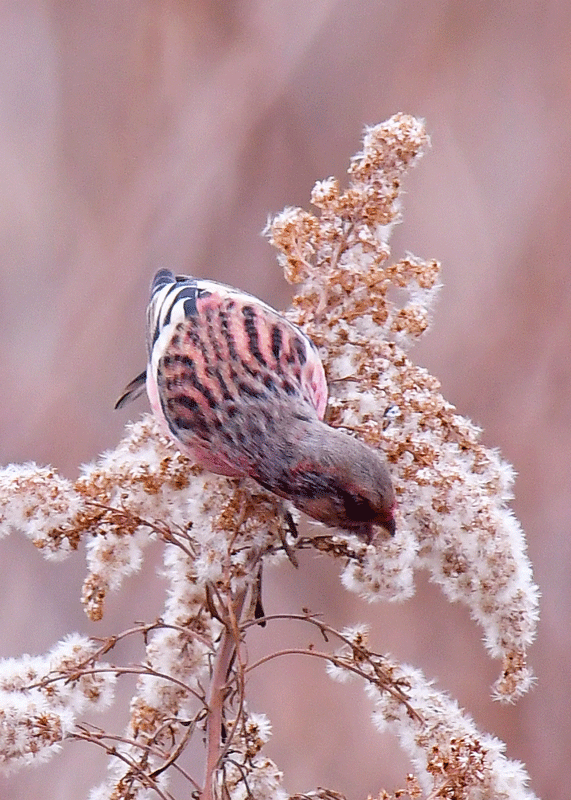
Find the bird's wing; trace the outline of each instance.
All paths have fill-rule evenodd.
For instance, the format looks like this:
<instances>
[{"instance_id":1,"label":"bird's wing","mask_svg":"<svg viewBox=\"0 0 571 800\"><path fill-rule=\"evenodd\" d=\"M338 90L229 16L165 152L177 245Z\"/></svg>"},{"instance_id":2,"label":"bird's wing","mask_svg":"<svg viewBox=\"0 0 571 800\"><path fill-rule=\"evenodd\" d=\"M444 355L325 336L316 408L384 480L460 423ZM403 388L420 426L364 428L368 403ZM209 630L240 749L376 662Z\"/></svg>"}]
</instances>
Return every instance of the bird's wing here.
<instances>
[{"instance_id":1,"label":"bird's wing","mask_svg":"<svg viewBox=\"0 0 571 800\"><path fill-rule=\"evenodd\" d=\"M157 376L160 360L175 343L175 349L183 346L198 367L203 383L214 370L234 374L247 396L256 397L254 393L269 388L289 395L300 394L316 411L319 418L323 418L327 399L327 386L324 371L316 348L303 331L266 303L245 292L214 281L174 275L162 269L155 276L148 313L148 343L151 374ZM213 390L219 394L220 386L214 385Z\"/></svg>"}]
</instances>

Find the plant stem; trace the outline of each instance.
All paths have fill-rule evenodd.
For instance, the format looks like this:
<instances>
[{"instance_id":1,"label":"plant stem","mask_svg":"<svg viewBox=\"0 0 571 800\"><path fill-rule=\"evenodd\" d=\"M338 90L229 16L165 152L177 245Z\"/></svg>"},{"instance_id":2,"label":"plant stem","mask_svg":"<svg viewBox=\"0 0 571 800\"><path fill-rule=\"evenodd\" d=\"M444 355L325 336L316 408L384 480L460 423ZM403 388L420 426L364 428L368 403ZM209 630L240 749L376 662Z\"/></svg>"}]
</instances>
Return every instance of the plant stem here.
<instances>
[{"instance_id":1,"label":"plant stem","mask_svg":"<svg viewBox=\"0 0 571 800\"><path fill-rule=\"evenodd\" d=\"M239 644L238 622L244 606L247 590L243 589L238 593L234 602L229 609L225 627L222 633L219 649L215 659L208 704L209 712L207 727L207 754L204 786L200 796L201 800L214 800L214 776L219 764L222 748L222 731L228 672L235 652Z\"/></svg>"}]
</instances>

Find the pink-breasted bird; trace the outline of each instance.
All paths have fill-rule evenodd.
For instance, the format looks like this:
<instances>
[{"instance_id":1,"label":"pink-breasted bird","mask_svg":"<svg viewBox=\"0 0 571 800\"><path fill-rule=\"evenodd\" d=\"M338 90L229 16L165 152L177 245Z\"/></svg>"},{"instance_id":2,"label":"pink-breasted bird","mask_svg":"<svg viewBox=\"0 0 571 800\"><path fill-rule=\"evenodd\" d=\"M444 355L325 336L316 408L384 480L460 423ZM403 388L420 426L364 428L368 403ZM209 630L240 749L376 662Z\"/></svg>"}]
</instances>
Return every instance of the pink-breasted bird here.
<instances>
[{"instance_id":1,"label":"pink-breasted bird","mask_svg":"<svg viewBox=\"0 0 571 800\"><path fill-rule=\"evenodd\" d=\"M303 331L261 300L220 283L182 276L161 268L154 277L147 314L148 368L129 384L115 405L117 409L143 392L145 384L153 412L182 451L206 470L231 477L250 476L265 488L286 499L310 517L329 526L351 531L370 542L375 524L394 534L395 495L385 461L379 452L350 435L323 422L327 398L327 386L323 367L315 346Z\"/></svg>"}]
</instances>

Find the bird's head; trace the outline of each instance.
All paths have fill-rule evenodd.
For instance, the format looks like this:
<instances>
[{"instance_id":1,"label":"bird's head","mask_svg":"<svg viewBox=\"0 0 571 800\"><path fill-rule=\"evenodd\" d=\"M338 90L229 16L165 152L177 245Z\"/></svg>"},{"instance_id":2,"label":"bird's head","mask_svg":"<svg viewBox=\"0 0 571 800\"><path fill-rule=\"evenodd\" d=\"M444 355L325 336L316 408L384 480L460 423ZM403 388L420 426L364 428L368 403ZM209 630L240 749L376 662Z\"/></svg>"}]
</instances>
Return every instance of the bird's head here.
<instances>
[{"instance_id":1,"label":"bird's head","mask_svg":"<svg viewBox=\"0 0 571 800\"><path fill-rule=\"evenodd\" d=\"M395 493L385 459L380 452L349 435L320 423L318 435L306 438L304 449L307 456L295 468L289 491L292 502L306 514L330 527L337 527L354 533L369 541L374 537L374 527L381 527L393 535L395 531Z\"/></svg>"}]
</instances>

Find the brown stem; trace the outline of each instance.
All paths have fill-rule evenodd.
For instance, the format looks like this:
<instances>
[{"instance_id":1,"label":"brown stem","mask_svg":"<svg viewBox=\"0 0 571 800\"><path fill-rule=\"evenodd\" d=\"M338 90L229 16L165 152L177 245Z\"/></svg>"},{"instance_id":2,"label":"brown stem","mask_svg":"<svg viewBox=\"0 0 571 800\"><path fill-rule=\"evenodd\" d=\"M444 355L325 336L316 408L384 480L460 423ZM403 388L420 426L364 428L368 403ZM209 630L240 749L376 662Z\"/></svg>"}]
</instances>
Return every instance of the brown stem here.
<instances>
[{"instance_id":1,"label":"brown stem","mask_svg":"<svg viewBox=\"0 0 571 800\"><path fill-rule=\"evenodd\" d=\"M200 796L201 800L214 800L214 776L219 764L222 751L222 734L224 703L227 689L227 678L230 665L239 641L238 623L244 606L247 590L239 591L233 606L229 611L225 627L222 633L220 645L215 659L208 702L209 712L207 728L207 754L204 786Z\"/></svg>"}]
</instances>

